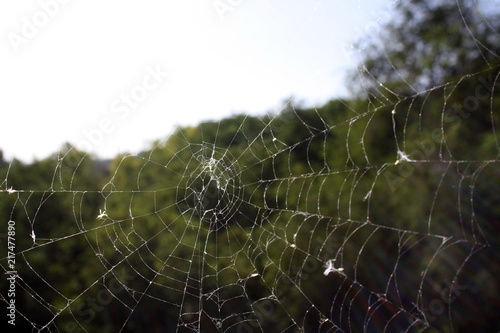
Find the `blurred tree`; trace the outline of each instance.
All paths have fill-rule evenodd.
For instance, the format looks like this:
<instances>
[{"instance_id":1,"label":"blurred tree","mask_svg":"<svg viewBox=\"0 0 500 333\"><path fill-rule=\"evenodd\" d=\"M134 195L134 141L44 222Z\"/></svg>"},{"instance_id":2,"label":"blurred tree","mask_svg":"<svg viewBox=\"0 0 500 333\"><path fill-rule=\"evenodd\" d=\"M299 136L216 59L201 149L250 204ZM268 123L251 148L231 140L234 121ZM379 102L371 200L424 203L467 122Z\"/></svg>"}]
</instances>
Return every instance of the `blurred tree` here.
<instances>
[{"instance_id":1,"label":"blurred tree","mask_svg":"<svg viewBox=\"0 0 500 333\"><path fill-rule=\"evenodd\" d=\"M352 108L367 111L349 127L351 137L359 141L362 151L356 149L355 142L348 141L350 159L358 166L363 155L371 165L381 165L404 155L410 160L388 165L374 184L372 176L360 179L353 188L367 188L371 183L369 206L365 209L360 205L362 196L355 191L349 206L355 216L369 211L368 219L378 225L392 226L421 233L445 234L472 244L498 244L498 236L492 231L499 215L494 194L499 185L497 173L488 161L497 161L500 154L499 139L496 128L500 126L498 110L500 99L499 89L495 89L500 73L500 14L498 1L432 0L411 0L397 3L394 17L383 28L380 36L359 41L358 46L362 51L358 70L354 72ZM458 276L471 285L478 285L479 278L489 284L498 274L498 268L488 263L498 261L498 254L488 248L485 253L474 259L474 274L465 271ZM439 254L425 283L430 285L441 279L452 279L449 273L457 270L454 265L464 259L440 262L445 256L445 252ZM461 325L464 330L486 330L497 322L492 313L485 311L480 315L472 315ZM372 252L389 258L392 252L381 245L397 242L393 235L373 235L370 245L378 245ZM436 246L429 243L409 259L416 268L425 265L429 250ZM372 280L369 270L380 266L369 264L358 266L368 268L358 270L359 279L364 286ZM485 300L499 293L491 288L478 286L473 297ZM462 299L454 303L454 314L474 312ZM405 275L406 286L416 285L409 267L397 274ZM444 332L449 324L442 317L431 324L435 328ZM459 205L451 205L444 198L457 198ZM432 295L432 291L423 288L423 295ZM470 227L462 223L474 220ZM353 243L362 238L355 237Z\"/></svg>"},{"instance_id":2,"label":"blurred tree","mask_svg":"<svg viewBox=\"0 0 500 333\"><path fill-rule=\"evenodd\" d=\"M362 84L354 86L355 94L367 91L375 96L381 94L389 98L393 93L404 96L413 95L450 81L458 80L465 73L474 73L484 69L498 66L500 54L500 14L497 8L492 10L484 1L446 0L433 1L425 0L400 1L396 6L396 16L384 26L380 35L359 41L357 47L361 48L361 69L354 74L360 78Z\"/></svg>"}]
</instances>

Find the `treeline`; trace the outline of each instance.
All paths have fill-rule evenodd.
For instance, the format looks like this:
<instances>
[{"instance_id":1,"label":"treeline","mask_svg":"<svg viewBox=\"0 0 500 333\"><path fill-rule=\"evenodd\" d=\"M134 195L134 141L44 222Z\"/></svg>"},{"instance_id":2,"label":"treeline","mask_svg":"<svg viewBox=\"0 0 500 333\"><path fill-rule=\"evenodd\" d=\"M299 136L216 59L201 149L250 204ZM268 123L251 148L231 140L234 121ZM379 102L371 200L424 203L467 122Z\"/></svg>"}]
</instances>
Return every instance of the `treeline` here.
<instances>
[{"instance_id":1,"label":"treeline","mask_svg":"<svg viewBox=\"0 0 500 333\"><path fill-rule=\"evenodd\" d=\"M49 331L82 332L136 331L141 327L151 331L190 331L201 325L203 332L232 331L329 331L337 327L348 332L385 328L389 331L496 331L499 291L495 283L499 273L498 234L500 173L499 162L500 95L497 85L499 74L499 21L478 16L473 6L463 3L459 12L456 1L411 1L398 7L399 19L387 26L388 41L376 45L363 61L365 71L354 71L359 90L349 99L336 99L318 107L299 107L288 101L279 113L259 116L239 115L180 129L138 154L124 154L106 162L68 145L50 157L28 164L17 161L0 161L1 188L0 219L16 221L19 327L29 330L48 324ZM328 261L343 270L323 275ZM477 307L478 301L492 306ZM461 28L467 21L469 32Z\"/></svg>"}]
</instances>

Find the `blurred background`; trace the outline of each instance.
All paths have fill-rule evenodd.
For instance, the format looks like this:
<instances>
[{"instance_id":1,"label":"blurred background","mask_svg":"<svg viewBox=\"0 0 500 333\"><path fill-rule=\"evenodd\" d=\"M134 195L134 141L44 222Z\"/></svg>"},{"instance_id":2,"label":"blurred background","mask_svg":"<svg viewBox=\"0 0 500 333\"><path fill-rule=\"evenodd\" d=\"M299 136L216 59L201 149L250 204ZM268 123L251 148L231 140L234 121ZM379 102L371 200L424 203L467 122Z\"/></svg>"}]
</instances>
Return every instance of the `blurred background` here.
<instances>
[{"instance_id":1,"label":"blurred background","mask_svg":"<svg viewBox=\"0 0 500 333\"><path fill-rule=\"evenodd\" d=\"M498 273L500 160L499 117L500 22L498 1L355 1L345 4L335 0L297 4L257 1L131 2L64 2L54 0L0 5L5 61L1 63L4 125L0 134L0 232L2 269L9 271L8 251L15 252L16 286L16 330L51 332L197 332L498 332ZM1 300L6 306L10 300L8 280L1 279ZM8 223L15 224L15 249L8 250Z\"/></svg>"},{"instance_id":2,"label":"blurred background","mask_svg":"<svg viewBox=\"0 0 500 333\"><path fill-rule=\"evenodd\" d=\"M5 93L0 106L10 122L19 126L6 126L0 134L3 150L8 158L16 157L28 162L35 158L42 158L59 149L66 140L106 159L124 151L137 152L147 147L150 142L171 132L176 125L193 125L203 120L213 120L239 112L262 114L268 111L278 111L282 100L293 95L309 106L322 104L334 97L346 95L345 71L354 66L351 50L354 40L379 27L380 23L390 18L394 5L389 1L357 1L346 3L335 1L306 2L291 4L285 1L232 1L228 2L199 0L187 2L148 1L140 5L134 1L114 1L103 3L95 1L61 3L54 1L3 3L0 8L1 28L5 37L0 47L5 58L1 65L0 87ZM161 83L147 91L144 97L137 91L128 106L125 95L132 95L136 86L141 85L149 67L161 69L165 74ZM87 145L82 142L89 141L85 134L99 128L102 119L108 119L114 125L103 140ZM126 116L118 109L127 104L130 111ZM38 140L28 140L20 136L21 131Z\"/></svg>"}]
</instances>

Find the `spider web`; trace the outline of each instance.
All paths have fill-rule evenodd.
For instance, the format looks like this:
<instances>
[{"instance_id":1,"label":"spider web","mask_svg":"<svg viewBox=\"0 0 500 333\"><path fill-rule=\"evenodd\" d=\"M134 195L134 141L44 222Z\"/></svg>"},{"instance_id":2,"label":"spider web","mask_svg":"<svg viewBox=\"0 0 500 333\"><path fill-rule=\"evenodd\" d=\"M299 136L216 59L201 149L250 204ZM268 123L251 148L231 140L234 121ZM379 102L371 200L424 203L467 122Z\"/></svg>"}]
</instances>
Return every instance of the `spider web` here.
<instances>
[{"instance_id":1,"label":"spider web","mask_svg":"<svg viewBox=\"0 0 500 333\"><path fill-rule=\"evenodd\" d=\"M120 155L107 164L69 147L35 167L47 177L30 179L30 167L14 161L3 166L2 223L16 222L16 324L36 332L162 331L183 332L402 332L460 331L460 326L496 331L499 289L495 282L498 271L498 190L499 186L498 91L499 67L491 65L483 71L467 73L458 79L403 97L380 82L381 95L372 95L369 103L336 100L318 108L299 108L291 98L279 113L256 117L244 115L179 129L144 153ZM482 85L485 90L481 115L457 113L460 87ZM488 136L480 136L482 141L465 143L457 139L475 129L472 123L481 119L489 123ZM3 278L1 297L8 306L7 287ZM6 255L0 261L5 272L10 271ZM483 43L472 36L478 47Z\"/></svg>"}]
</instances>

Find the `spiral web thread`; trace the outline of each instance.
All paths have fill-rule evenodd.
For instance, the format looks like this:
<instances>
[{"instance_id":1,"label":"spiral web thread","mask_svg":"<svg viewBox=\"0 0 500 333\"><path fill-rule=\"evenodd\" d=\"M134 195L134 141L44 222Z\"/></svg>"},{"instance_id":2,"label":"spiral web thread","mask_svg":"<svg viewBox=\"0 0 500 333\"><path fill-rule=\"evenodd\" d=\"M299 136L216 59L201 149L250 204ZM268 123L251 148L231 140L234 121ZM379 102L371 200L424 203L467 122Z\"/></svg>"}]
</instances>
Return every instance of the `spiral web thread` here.
<instances>
[{"instance_id":1,"label":"spiral web thread","mask_svg":"<svg viewBox=\"0 0 500 333\"><path fill-rule=\"evenodd\" d=\"M90 156L81 156L71 148L57 155L45 178L50 187L16 188L9 176L18 165L11 163L4 169L1 198L10 205L10 216L2 216L2 225L13 219L17 226L16 265L21 268L16 279L19 302L17 319L30 325L35 332L96 331L96 323L104 323L117 331L160 330L183 332L418 332L448 329L456 332L467 314L481 317L475 295L498 295L489 266L493 265L497 244L494 209L499 182L498 95L498 67L489 67L483 72L466 74L459 79L403 98L382 85L386 97L360 109L345 104L346 113L335 118L321 108L305 111L294 108L291 99L282 112L258 118L243 115L229 137L223 120L177 131L146 153L117 156L103 184L86 184L78 181ZM480 97L489 108L480 111L489 123L489 142L478 142L478 152L461 152L457 143L447 140L454 130L465 128L474 120L455 112L457 105L448 105L458 87L467 84L484 86ZM380 131L394 139L392 146L376 148ZM52 207L71 206L71 220L61 220L62 213ZM99 211L85 212L89 200L98 202ZM51 270L69 257L75 258L74 264ZM306 136L284 136L290 126ZM384 211L398 211L391 220L381 219ZM420 122L418 132L409 129L411 122ZM1 261L4 272L9 271L6 255ZM2 300L7 304L6 288L2 288ZM428 101L440 95L440 105ZM430 194L428 202L419 196Z\"/></svg>"}]
</instances>

